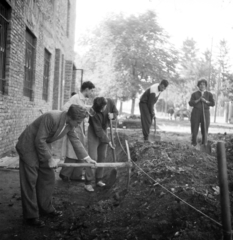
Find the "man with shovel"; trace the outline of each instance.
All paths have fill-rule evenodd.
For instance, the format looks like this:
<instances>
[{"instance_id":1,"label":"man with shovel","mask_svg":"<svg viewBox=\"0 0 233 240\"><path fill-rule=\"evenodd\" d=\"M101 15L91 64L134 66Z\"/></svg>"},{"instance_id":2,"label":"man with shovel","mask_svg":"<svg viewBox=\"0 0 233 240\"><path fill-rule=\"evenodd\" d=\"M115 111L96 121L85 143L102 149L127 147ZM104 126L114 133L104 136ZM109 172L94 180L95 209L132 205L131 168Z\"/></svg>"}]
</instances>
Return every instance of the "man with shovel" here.
<instances>
[{"instance_id":1,"label":"man with shovel","mask_svg":"<svg viewBox=\"0 0 233 240\"><path fill-rule=\"evenodd\" d=\"M193 107L191 115L191 133L192 135L191 140L191 144L195 147L197 147L197 138L199 127L200 123L201 124L202 144L206 146L208 129L210 124L210 113L209 108L215 106L215 102L212 93L208 91L206 91L207 85L207 81L204 79L202 79L198 81L197 85L199 89L199 90L193 93L192 94L189 103L190 106Z\"/></svg>"},{"instance_id":2,"label":"man with shovel","mask_svg":"<svg viewBox=\"0 0 233 240\"><path fill-rule=\"evenodd\" d=\"M154 106L158 99L161 93L167 88L168 84L169 84L167 80L164 79L159 83L154 84L143 93L140 99L139 105L141 117L142 130L145 142L150 142L148 138L149 138L150 128L152 124L152 120L154 119L155 121L155 117Z\"/></svg>"},{"instance_id":3,"label":"man with shovel","mask_svg":"<svg viewBox=\"0 0 233 240\"><path fill-rule=\"evenodd\" d=\"M107 149L108 145L114 150L113 142L109 138L107 133L107 129L110 123L111 136L112 134L111 120L116 118L118 114L118 110L117 110L114 102L110 98L98 97L94 99L92 107L96 114L89 118L88 137L88 152L91 158L97 162L97 163L101 162L105 162L107 153ZM96 180L96 185L103 188L106 184L102 181L104 172L103 173L103 168L97 168L95 176ZM92 192L94 191L92 185L86 185L85 188L87 191Z\"/></svg>"}]
</instances>

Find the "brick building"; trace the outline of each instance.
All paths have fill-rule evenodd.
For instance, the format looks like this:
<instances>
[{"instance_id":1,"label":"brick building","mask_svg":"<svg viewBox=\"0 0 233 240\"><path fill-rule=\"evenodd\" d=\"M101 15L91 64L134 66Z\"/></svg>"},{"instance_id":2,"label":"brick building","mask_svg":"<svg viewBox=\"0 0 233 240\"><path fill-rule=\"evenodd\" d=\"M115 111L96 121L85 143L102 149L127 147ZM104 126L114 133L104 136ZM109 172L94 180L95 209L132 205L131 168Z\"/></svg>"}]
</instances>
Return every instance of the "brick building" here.
<instances>
[{"instance_id":1,"label":"brick building","mask_svg":"<svg viewBox=\"0 0 233 240\"><path fill-rule=\"evenodd\" d=\"M53 109L60 109L61 105L70 97L71 92L76 90L75 76L76 72L73 62L74 58L74 44L75 16L76 0L1 0L0 3L0 157L13 149L18 137L25 127L43 112Z\"/></svg>"}]
</instances>

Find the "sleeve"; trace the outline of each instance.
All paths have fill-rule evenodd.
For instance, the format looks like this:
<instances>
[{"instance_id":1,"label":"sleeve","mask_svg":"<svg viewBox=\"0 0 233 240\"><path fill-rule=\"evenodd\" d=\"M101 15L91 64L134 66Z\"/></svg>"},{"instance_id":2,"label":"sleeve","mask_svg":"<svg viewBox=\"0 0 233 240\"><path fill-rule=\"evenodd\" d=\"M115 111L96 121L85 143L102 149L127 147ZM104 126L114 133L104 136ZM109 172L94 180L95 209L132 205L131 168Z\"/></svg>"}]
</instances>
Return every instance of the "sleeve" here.
<instances>
[{"instance_id":1,"label":"sleeve","mask_svg":"<svg viewBox=\"0 0 233 240\"><path fill-rule=\"evenodd\" d=\"M196 105L195 101L196 101L195 97L195 93L194 92L191 96L189 103L190 106L193 107Z\"/></svg>"},{"instance_id":2,"label":"sleeve","mask_svg":"<svg viewBox=\"0 0 233 240\"><path fill-rule=\"evenodd\" d=\"M94 131L97 136L100 140L100 142L108 144L110 141L106 133L103 129L102 127L101 120L98 115L96 115L92 117L91 116L90 120L92 124L91 124L94 129Z\"/></svg>"},{"instance_id":3,"label":"sleeve","mask_svg":"<svg viewBox=\"0 0 233 240\"><path fill-rule=\"evenodd\" d=\"M113 100L111 100L112 107L111 111L112 109L111 113L112 111L114 118L112 119L116 119L118 115L118 111L115 104Z\"/></svg>"},{"instance_id":4,"label":"sleeve","mask_svg":"<svg viewBox=\"0 0 233 240\"><path fill-rule=\"evenodd\" d=\"M61 110L64 111L68 111L69 107L73 104L79 105L83 105L80 100L78 96L75 95L71 97L63 106Z\"/></svg>"},{"instance_id":5,"label":"sleeve","mask_svg":"<svg viewBox=\"0 0 233 240\"><path fill-rule=\"evenodd\" d=\"M209 106L214 107L215 105L215 101L213 97L213 94L209 92L209 100L208 98L209 103L206 104Z\"/></svg>"},{"instance_id":6,"label":"sleeve","mask_svg":"<svg viewBox=\"0 0 233 240\"><path fill-rule=\"evenodd\" d=\"M149 111L152 117L155 116L154 108L156 96L155 93L150 93L148 101L148 105Z\"/></svg>"},{"instance_id":7,"label":"sleeve","mask_svg":"<svg viewBox=\"0 0 233 240\"><path fill-rule=\"evenodd\" d=\"M88 158L88 154L80 140L74 130L73 128L72 130L71 130L67 133L67 137L68 137L73 147L75 153L77 157L77 158L82 160L86 158L87 156Z\"/></svg>"},{"instance_id":8,"label":"sleeve","mask_svg":"<svg viewBox=\"0 0 233 240\"><path fill-rule=\"evenodd\" d=\"M53 119L51 115L46 114L42 119L38 130L37 135L35 139L35 145L39 159L40 162L43 163L48 162L48 160L52 158L52 153L49 146L46 141L50 135L52 129L54 124Z\"/></svg>"}]
</instances>

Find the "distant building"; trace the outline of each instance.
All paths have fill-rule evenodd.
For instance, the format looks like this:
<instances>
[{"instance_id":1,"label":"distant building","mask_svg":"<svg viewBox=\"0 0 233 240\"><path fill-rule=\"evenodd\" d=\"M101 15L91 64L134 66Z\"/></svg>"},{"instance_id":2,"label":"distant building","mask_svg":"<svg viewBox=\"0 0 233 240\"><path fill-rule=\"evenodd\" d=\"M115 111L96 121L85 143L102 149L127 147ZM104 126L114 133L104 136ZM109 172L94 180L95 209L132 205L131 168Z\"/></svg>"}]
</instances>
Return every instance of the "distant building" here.
<instances>
[{"instance_id":1,"label":"distant building","mask_svg":"<svg viewBox=\"0 0 233 240\"><path fill-rule=\"evenodd\" d=\"M74 41L76 0L1 0L0 3L0 156L8 152L13 149L20 134L25 128L30 123L43 112L53 109L60 109L64 102L70 98L71 92L76 91L74 57Z\"/></svg>"}]
</instances>

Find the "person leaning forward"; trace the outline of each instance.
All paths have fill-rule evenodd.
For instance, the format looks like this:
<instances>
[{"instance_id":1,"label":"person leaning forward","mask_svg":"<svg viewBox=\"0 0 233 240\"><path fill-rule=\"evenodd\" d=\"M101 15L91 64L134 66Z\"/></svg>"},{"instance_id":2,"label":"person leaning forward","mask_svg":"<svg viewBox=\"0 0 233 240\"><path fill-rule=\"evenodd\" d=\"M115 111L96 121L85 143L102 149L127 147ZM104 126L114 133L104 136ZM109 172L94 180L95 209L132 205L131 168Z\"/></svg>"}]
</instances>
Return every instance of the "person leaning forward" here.
<instances>
[{"instance_id":1,"label":"person leaning forward","mask_svg":"<svg viewBox=\"0 0 233 240\"><path fill-rule=\"evenodd\" d=\"M39 215L45 215L49 217L61 216L62 212L55 210L52 204L52 195L54 190L55 180L55 174L53 168L57 167L57 160L52 157L52 153L49 144L61 138L66 134L73 146L75 152L79 159L82 159L89 163L96 163L89 156L73 129L79 125L87 115L86 109L78 105L71 105L68 111L69 112L56 110L50 111L40 116L26 128L20 136L17 143L16 147L20 160L20 169L19 167L21 195L24 220L27 224L38 227L42 227L46 224L39 219Z\"/></svg>"},{"instance_id":2,"label":"person leaning forward","mask_svg":"<svg viewBox=\"0 0 233 240\"><path fill-rule=\"evenodd\" d=\"M202 143L203 145L204 143L204 123L203 112L203 108L204 106L204 111L206 123L206 133L208 133L208 129L210 124L210 115L209 108L215 106L215 102L212 93L208 91L206 91L207 83L206 79L202 79L198 81L197 85L199 89L199 90L193 93L192 94L189 103L190 106L193 107L191 114L191 120L190 118L191 124L191 133L192 135L191 140L191 144L195 147L197 144L197 137L200 123L201 123Z\"/></svg>"},{"instance_id":3,"label":"person leaning forward","mask_svg":"<svg viewBox=\"0 0 233 240\"><path fill-rule=\"evenodd\" d=\"M92 82L88 81L85 81L81 86L81 91L73 96L66 102L62 108L62 110L67 111L71 105L72 104L74 104L82 106L86 108L87 108L86 101L88 98L92 96L95 86ZM77 168L63 167L60 172L60 178L64 181L77 180L81 180L82 176L83 168ZM79 160L77 156L69 139L64 138L64 142L66 149L65 155L66 153L65 163L76 163L81 161ZM75 129L75 131L83 145L85 146L85 136L83 127L83 123L78 125ZM93 174L91 168L86 168L85 171L85 185L89 185L91 182L92 176Z\"/></svg>"},{"instance_id":4,"label":"person leaning forward","mask_svg":"<svg viewBox=\"0 0 233 240\"><path fill-rule=\"evenodd\" d=\"M88 137L88 152L91 158L95 160L96 162L101 163L106 161L107 150L108 144L112 149L114 144L108 139L107 129L110 123L110 120L116 119L117 115L118 115L118 111L112 99L102 97L98 97L94 99L92 108L96 114L89 118ZM102 181L104 173L104 168L96 168L96 185L102 187L106 186ZM95 191L94 190L91 184L85 186L86 190L91 192Z\"/></svg>"},{"instance_id":5,"label":"person leaning forward","mask_svg":"<svg viewBox=\"0 0 233 240\"><path fill-rule=\"evenodd\" d=\"M161 93L162 92L167 88L168 84L169 84L167 80L164 79L159 83L153 85L145 91L142 95L140 99L139 106L141 117L142 130L145 142L149 142L148 138L149 138L150 129L152 122L153 118L155 118L154 106L158 99Z\"/></svg>"}]
</instances>

